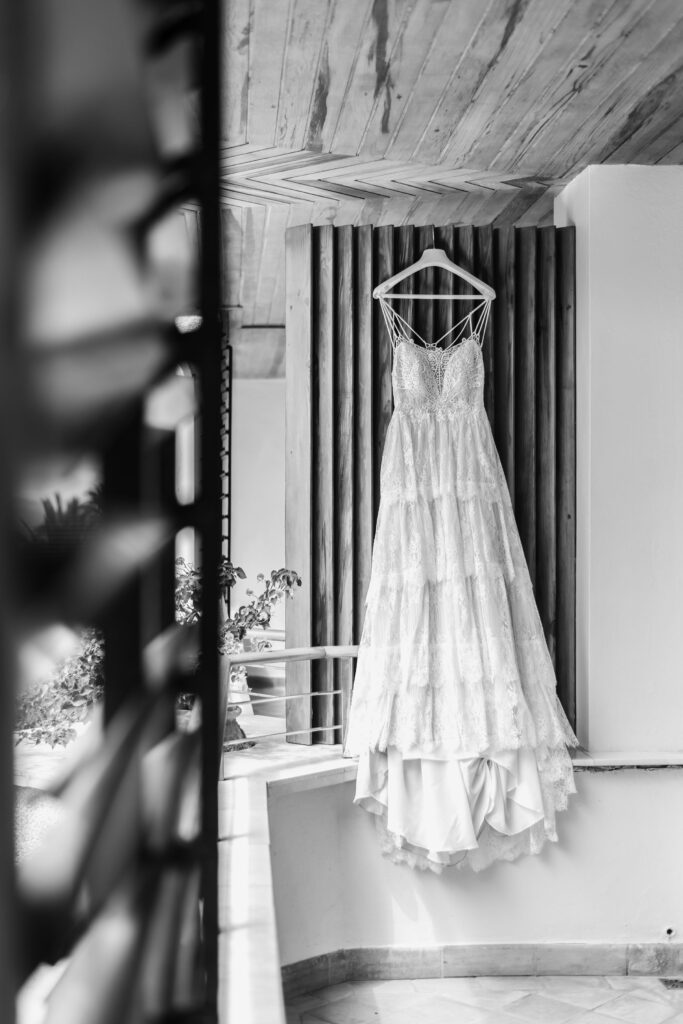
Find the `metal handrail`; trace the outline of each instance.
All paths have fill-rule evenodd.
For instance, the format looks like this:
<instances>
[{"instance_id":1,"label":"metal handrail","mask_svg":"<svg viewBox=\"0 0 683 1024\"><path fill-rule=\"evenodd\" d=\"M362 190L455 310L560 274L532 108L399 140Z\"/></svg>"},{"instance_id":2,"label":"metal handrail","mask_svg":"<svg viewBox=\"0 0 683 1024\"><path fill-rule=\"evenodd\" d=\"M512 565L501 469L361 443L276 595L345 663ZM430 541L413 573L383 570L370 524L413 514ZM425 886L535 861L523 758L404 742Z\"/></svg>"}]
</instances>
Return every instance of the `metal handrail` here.
<instances>
[{"instance_id":1,"label":"metal handrail","mask_svg":"<svg viewBox=\"0 0 683 1024\"><path fill-rule=\"evenodd\" d=\"M226 656L227 666L226 681L222 688L219 721L219 750L221 751L245 742L245 740L224 742L224 737L227 719L230 670L232 666L276 662L287 662L345 659L358 657L358 645L348 645L318 646L236 653ZM249 737L252 740L297 734L339 730L340 725L317 727ZM330 696L341 691L335 690L286 695L275 699L308 698L318 696Z\"/></svg>"},{"instance_id":2,"label":"metal handrail","mask_svg":"<svg viewBox=\"0 0 683 1024\"><path fill-rule=\"evenodd\" d=\"M358 645L347 645L345 646L319 646L248 652L227 655L228 665L254 664L272 662L286 662L345 658L349 657L354 658L358 656Z\"/></svg>"}]
</instances>

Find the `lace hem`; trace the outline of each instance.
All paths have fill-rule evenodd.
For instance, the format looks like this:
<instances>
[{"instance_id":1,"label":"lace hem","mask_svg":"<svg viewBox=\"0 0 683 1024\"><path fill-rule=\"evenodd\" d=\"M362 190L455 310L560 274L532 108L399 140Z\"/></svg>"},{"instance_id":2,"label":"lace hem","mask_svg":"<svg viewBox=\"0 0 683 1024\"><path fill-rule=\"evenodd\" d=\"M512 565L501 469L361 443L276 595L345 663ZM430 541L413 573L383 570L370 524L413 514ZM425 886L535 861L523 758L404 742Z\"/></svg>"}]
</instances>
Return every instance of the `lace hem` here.
<instances>
[{"instance_id":1,"label":"lace hem","mask_svg":"<svg viewBox=\"0 0 683 1024\"><path fill-rule=\"evenodd\" d=\"M454 867L460 870L469 869L477 873L497 861L513 861L524 855L535 855L541 852L546 842L557 842L555 815L567 809L570 796L576 793L571 761L565 747L558 747L536 751L544 812L544 818L523 831L513 835L505 835L485 823L478 835L476 848L464 850L428 850L410 843L407 838L390 831L387 825L387 809L378 802L363 805L375 817L375 824L380 837L380 848L383 855L396 863L403 863L411 867L440 874L445 867Z\"/></svg>"},{"instance_id":2,"label":"lace hem","mask_svg":"<svg viewBox=\"0 0 683 1024\"><path fill-rule=\"evenodd\" d=\"M376 826L380 837L380 850L385 857L395 863L402 863L414 869L428 870L440 875L445 867L452 866L459 870L469 869L476 873L485 869L497 860L511 862L524 855L534 855L541 852L546 841L557 842L557 835L547 835L541 822L531 827L523 837L505 837L486 826L481 834L479 847L475 850L451 855L437 854L413 846L386 828L386 813L375 815ZM487 832L491 835L490 839L486 837Z\"/></svg>"}]
</instances>

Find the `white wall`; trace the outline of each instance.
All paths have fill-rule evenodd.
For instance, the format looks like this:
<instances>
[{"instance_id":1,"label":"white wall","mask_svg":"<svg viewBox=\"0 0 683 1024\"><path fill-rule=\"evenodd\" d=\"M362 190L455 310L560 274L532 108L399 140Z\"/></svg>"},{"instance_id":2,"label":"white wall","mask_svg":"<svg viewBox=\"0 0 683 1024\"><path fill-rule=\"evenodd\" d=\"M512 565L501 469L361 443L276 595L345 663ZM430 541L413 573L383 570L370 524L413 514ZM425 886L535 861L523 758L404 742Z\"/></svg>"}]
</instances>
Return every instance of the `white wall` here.
<instances>
[{"instance_id":1,"label":"white wall","mask_svg":"<svg viewBox=\"0 0 683 1024\"><path fill-rule=\"evenodd\" d=\"M680 771L626 771L614 773L577 773L577 791L569 810L559 817L559 844L547 844L541 855L495 865L479 874L451 869L438 876L395 865L381 856L371 816L353 805L353 783L269 798L272 859L280 953L283 964L337 949L381 945L423 946L464 943L582 942L630 943L667 941L666 928L675 928L674 942L683 934L683 887L680 883L680 852L683 845L683 779Z\"/></svg>"},{"instance_id":2,"label":"white wall","mask_svg":"<svg viewBox=\"0 0 683 1024\"><path fill-rule=\"evenodd\" d=\"M578 693L580 738L595 751L662 751L683 749L683 308L683 168L594 167L581 174L557 199L556 221L577 227L577 259ZM498 864L479 875L450 871L439 877L411 871L382 859L370 817L352 804L353 785L271 798L271 833L280 947L284 964L342 947L466 943L593 941L615 943L664 942L668 926L683 934L683 889L680 866L683 843L683 776L680 770L577 774L578 795L559 823L560 843L514 864Z\"/></svg>"},{"instance_id":3,"label":"white wall","mask_svg":"<svg viewBox=\"0 0 683 1024\"><path fill-rule=\"evenodd\" d=\"M600 166L587 168L556 200L556 223L577 225L577 309L577 647L579 732L582 742L593 750L670 751L683 749L683 373L683 167L639 167Z\"/></svg>"},{"instance_id":4,"label":"white wall","mask_svg":"<svg viewBox=\"0 0 683 1024\"><path fill-rule=\"evenodd\" d=\"M232 560L246 571L248 579L233 590L233 607L248 600L245 593L247 586L258 591L256 576L285 566L285 382L283 378L271 379L235 378L233 383L232 438ZM284 630L284 605L275 610L271 627Z\"/></svg>"}]
</instances>

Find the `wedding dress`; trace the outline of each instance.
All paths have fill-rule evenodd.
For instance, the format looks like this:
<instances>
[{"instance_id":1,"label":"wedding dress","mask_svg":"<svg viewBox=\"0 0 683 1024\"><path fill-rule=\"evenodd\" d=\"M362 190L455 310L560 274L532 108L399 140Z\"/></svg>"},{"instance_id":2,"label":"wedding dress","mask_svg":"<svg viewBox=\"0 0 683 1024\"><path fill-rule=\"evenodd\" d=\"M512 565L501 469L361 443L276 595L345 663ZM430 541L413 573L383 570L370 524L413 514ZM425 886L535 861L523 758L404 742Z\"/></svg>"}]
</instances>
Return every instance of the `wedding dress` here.
<instances>
[{"instance_id":1,"label":"wedding dress","mask_svg":"<svg viewBox=\"0 0 683 1024\"><path fill-rule=\"evenodd\" d=\"M480 870L494 861L540 851L546 839L556 840L555 816L575 790L568 748L577 742L556 695L556 680L535 601L507 487L483 403L484 364L476 333L446 348L424 348L402 334L394 334L393 384L395 408L387 433L381 469L381 495L370 579L344 752L359 757L355 802L376 815L384 852L393 859L436 871L451 863Z\"/></svg>"}]
</instances>

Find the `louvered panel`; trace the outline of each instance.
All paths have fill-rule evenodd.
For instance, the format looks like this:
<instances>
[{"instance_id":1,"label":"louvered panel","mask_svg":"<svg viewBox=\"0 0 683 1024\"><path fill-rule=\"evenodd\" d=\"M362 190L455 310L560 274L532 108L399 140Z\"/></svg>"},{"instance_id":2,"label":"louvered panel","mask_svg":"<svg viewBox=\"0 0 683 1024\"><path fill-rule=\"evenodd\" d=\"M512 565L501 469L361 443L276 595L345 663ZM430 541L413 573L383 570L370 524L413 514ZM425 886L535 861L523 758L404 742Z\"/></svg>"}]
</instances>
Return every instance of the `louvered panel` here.
<instances>
[{"instance_id":1,"label":"louvered panel","mask_svg":"<svg viewBox=\"0 0 683 1024\"><path fill-rule=\"evenodd\" d=\"M216 789L218 778L218 571L220 551L220 273L218 8L140 13L130 6L69 3L20 21L26 66L32 67L30 106L13 136L25 182L20 208L25 230L22 291L29 298L5 334L16 365L2 367L22 398L12 408L6 436L23 439L14 456L29 480L58 492L43 521L23 545L10 533L21 574L13 611L2 605L0 652L8 695L18 672L5 658L5 623L27 640L23 659L41 626L87 628L70 684L99 686L94 646L104 647L104 722L89 724L92 747L41 800L62 809L47 822L25 790L15 899L4 902L22 910L21 927L12 926L13 951L0 959L14 984L40 963L64 958L67 965L47 1011L51 1019L89 1022L175 1018L179 1010L211 1014L217 995ZM192 520L204 563L200 624L180 640L175 622L175 530ZM196 498L181 507L175 498L177 418L201 416ZM202 703L203 725L192 737L175 732L176 685ZM201 313L202 328L186 341L173 324L176 313ZM200 399L196 410L177 371L179 362L192 364ZM2 975L1 1016L10 1023L13 1011L5 1006L6 976ZM178 827L182 802L194 814L183 832ZM181 658L192 647L199 666L189 672ZM12 486L0 451L3 496ZM77 480L79 499L60 501ZM2 545L11 525L1 510ZM177 990L169 982L171 970L184 980ZM178 215L178 202L195 197Z\"/></svg>"},{"instance_id":2,"label":"louvered panel","mask_svg":"<svg viewBox=\"0 0 683 1024\"><path fill-rule=\"evenodd\" d=\"M6 7L1 14L3 36L12 42L0 64L0 88L4 97L15 97L13 104L6 101L0 105L0 134L8 148L0 181L0 217L3 227L0 237L0 328L4 342L0 348L0 534L0 557L4 570L0 576L0 670L3 685L0 691L0 811L4 825L0 839L0 904L4 909L3 929L0 933L0 1019L13 1024L16 1010L16 981L20 955L18 937L20 924L15 898L15 859L18 846L12 825L15 820L18 792L14 784L16 697L15 689L17 616L13 606L22 581L16 557L15 502L17 455L17 415L24 399L14 336L18 316L21 290L20 263L16 255L23 250L22 226L19 214L25 203L17 131L21 125L21 139L25 131L23 120L25 38L10 38L13 10Z\"/></svg>"},{"instance_id":3,"label":"louvered panel","mask_svg":"<svg viewBox=\"0 0 683 1024\"><path fill-rule=\"evenodd\" d=\"M30 431L39 433L42 447L48 439L53 447L71 448L103 443L113 430L128 418L137 407L144 392L174 366L181 349L165 340L162 325L151 320L109 331L99 336L74 340L66 344L32 348L27 354L27 374L36 408L36 420Z\"/></svg>"},{"instance_id":4,"label":"louvered panel","mask_svg":"<svg viewBox=\"0 0 683 1024\"><path fill-rule=\"evenodd\" d=\"M392 350L378 303L371 300L369 251L372 251L372 286L414 261L425 247L437 246L466 268L490 281L497 293L491 322L484 338L483 355L487 371L485 402L509 485L549 647L557 663L559 691L568 714L574 715L574 561L573 520L575 503L573 337L574 266L572 230L450 227L325 228L325 251L329 251L331 234L336 238L335 380L324 379L331 410L318 409L318 419L327 425L323 433L306 415L301 382L296 387L299 438L310 447L315 480L330 452L330 422L335 423L335 503L324 502L337 533L335 570L328 573L329 541L317 529L309 556L312 574L317 581L311 610L314 623L334 617L334 643L359 642L369 569L370 525L374 530L379 498L379 469L392 406L391 383ZM329 306L321 293L330 289L329 265L307 246L305 228L291 232L290 253L296 244L300 264L287 268L293 286L313 252L313 306L324 317L309 328L322 345L330 331ZM394 303L408 321L427 333L443 334L454 322L456 303L436 300L422 305L417 300L399 299ZM293 547L286 552L291 565L301 553L302 495L306 481L305 454L288 446L288 466L303 483L294 504L285 506ZM410 280L410 290L445 292L452 290L452 278L437 270ZM299 336L288 338L288 373L298 378L307 371ZM292 633L288 645L300 644L300 635ZM354 458L353 475L349 477L348 458ZM372 508L367 502L372 479Z\"/></svg>"}]
</instances>

